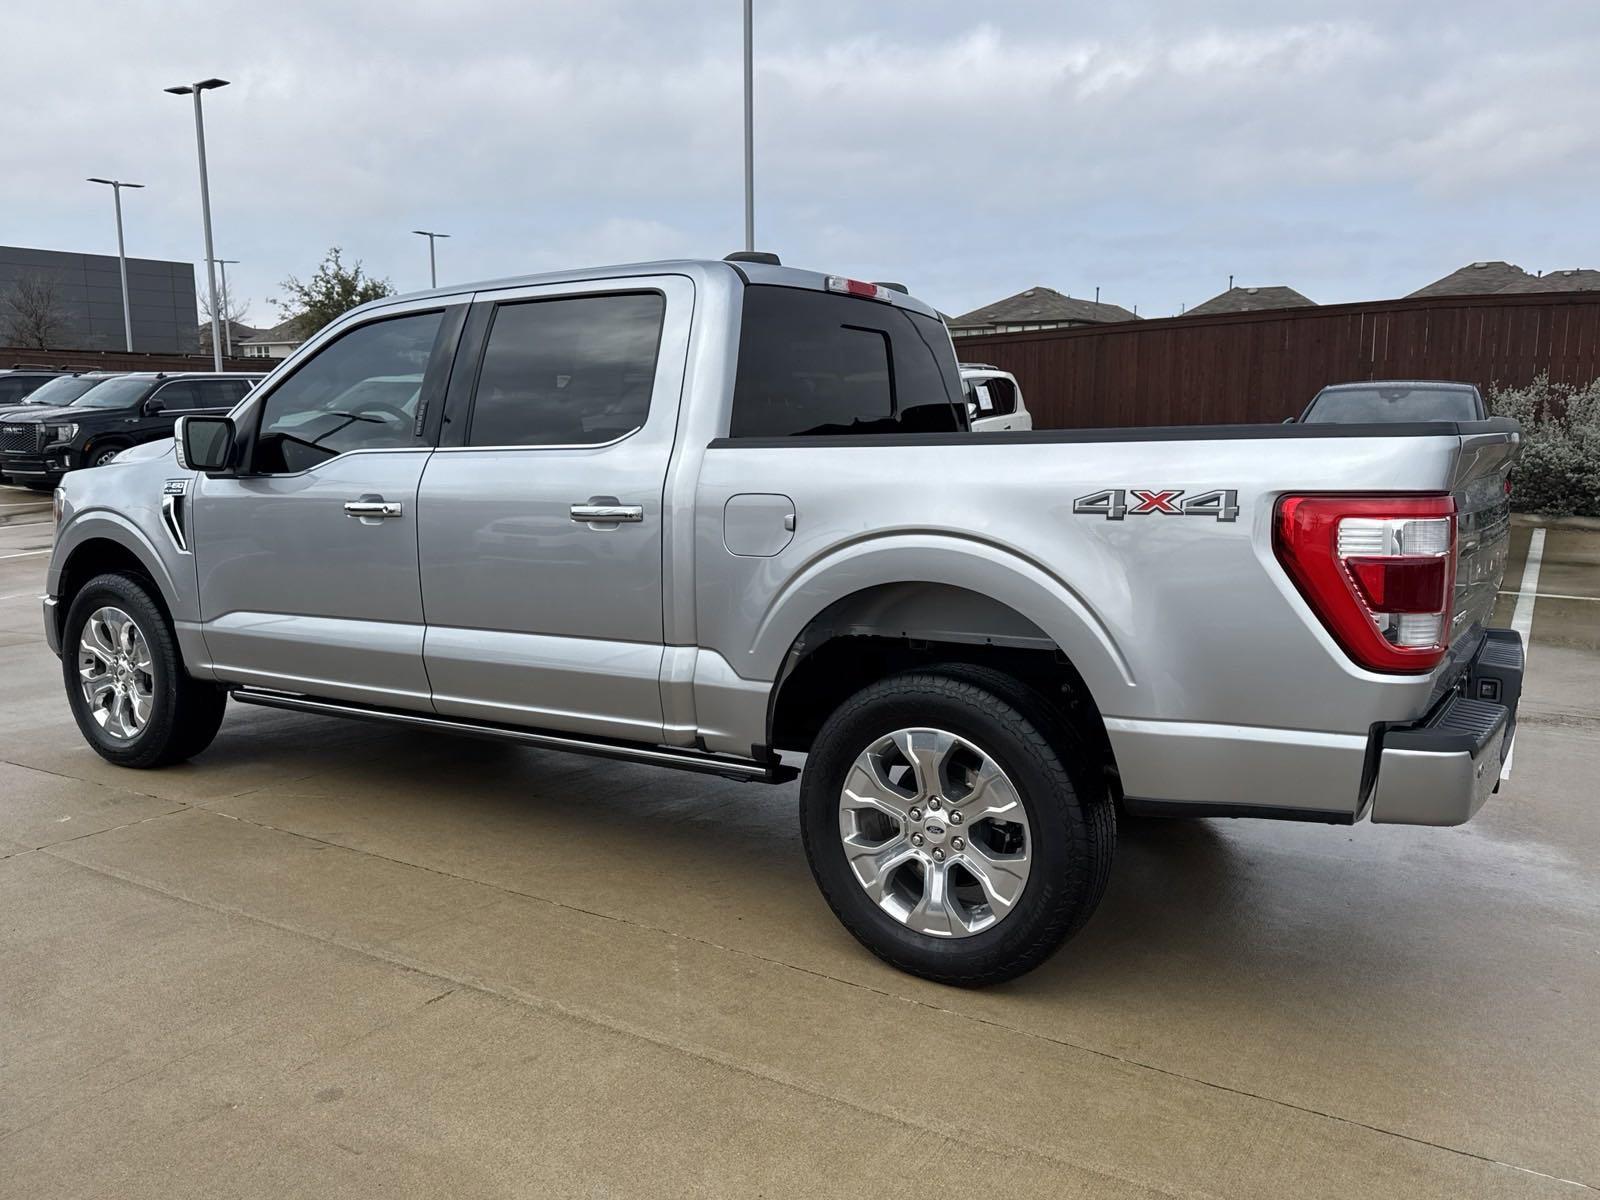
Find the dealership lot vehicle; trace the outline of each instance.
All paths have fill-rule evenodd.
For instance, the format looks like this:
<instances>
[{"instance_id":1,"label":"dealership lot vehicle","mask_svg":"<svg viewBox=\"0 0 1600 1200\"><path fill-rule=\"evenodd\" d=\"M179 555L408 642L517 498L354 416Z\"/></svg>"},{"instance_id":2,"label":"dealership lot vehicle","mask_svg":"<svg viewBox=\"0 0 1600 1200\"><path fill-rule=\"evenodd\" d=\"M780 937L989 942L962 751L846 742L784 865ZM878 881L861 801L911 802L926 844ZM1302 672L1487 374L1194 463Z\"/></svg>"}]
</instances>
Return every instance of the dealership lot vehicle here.
<instances>
[{"instance_id":1,"label":"dealership lot vehicle","mask_svg":"<svg viewBox=\"0 0 1600 1200\"><path fill-rule=\"evenodd\" d=\"M17 481L40 487L51 486L69 470L103 465L130 447L170 436L177 417L189 412L227 412L262 375L235 373L157 373L151 372L104 377L63 406L30 405L3 418L3 438L0 442L0 471Z\"/></svg>"},{"instance_id":2,"label":"dealership lot vehicle","mask_svg":"<svg viewBox=\"0 0 1600 1200\"><path fill-rule=\"evenodd\" d=\"M948 983L993 983L1035 967L1089 918L1107 885L1120 805L1139 813L1450 825L1468 820L1494 789L1511 737L1522 677L1519 636L1488 628L1509 541L1504 481L1519 440L1510 422L970 434L950 339L930 308L882 286L750 262L653 264L433 293L363 306L321 333L228 417L185 416L177 437L66 481L47 582L45 623L81 733L107 761L142 768L191 758L217 735L226 700L447 731L771 783L793 776L781 753L806 752L800 826L814 874L834 912L862 943L898 967Z\"/></svg>"},{"instance_id":3,"label":"dealership lot vehicle","mask_svg":"<svg viewBox=\"0 0 1600 1200\"><path fill-rule=\"evenodd\" d=\"M826 917L795 829L796 784L775 788L371 723L238 706L210 750L180 769L133 774L105 764L80 741L36 616L50 542L49 497L0 488L0 640L0 1011L0 1164L11 1192L32 1197L206 1195L243 1160L261 1164L252 1194L515 1195L535 1171L546 1193L832 1195L894 1185L903 1167L883 1147L935 1154L944 1184L979 1194L1003 1177L1013 1194L1139 1198L1568 1197L1600 1184L1600 1053L1585 998L1599 990L1600 832L1590 782L1600 770L1600 532L1547 531L1512 780L1506 793L1457 830L1225 820L1129 822L1102 910L1070 948L1027 978L983 992L959 992L885 968ZM957 1055L968 1116L954 1132L904 1097L946 1088ZM1531 529L1517 526L1498 621L1516 608Z\"/></svg>"},{"instance_id":4,"label":"dealership lot vehicle","mask_svg":"<svg viewBox=\"0 0 1600 1200\"><path fill-rule=\"evenodd\" d=\"M1306 423L1362 423L1450 421L1474 422L1488 419L1488 409L1478 388L1471 384L1442 381L1406 380L1374 380L1327 386L1318 392L1299 419Z\"/></svg>"},{"instance_id":5,"label":"dealership lot vehicle","mask_svg":"<svg viewBox=\"0 0 1600 1200\"><path fill-rule=\"evenodd\" d=\"M20 367L0 371L0 414L10 407L25 402L27 397L44 384L63 375L63 371L45 368L31 368Z\"/></svg>"},{"instance_id":6,"label":"dealership lot vehicle","mask_svg":"<svg viewBox=\"0 0 1600 1200\"><path fill-rule=\"evenodd\" d=\"M39 431L30 422L10 419L15 415L24 416L67 406L100 383L121 374L114 372L83 372L59 375L41 384L16 403L5 409L0 409L0 481L5 480L5 464L9 452L30 450Z\"/></svg>"},{"instance_id":7,"label":"dealership lot vehicle","mask_svg":"<svg viewBox=\"0 0 1600 1200\"><path fill-rule=\"evenodd\" d=\"M66 407L101 382L120 376L121 372L75 372L68 374L60 374L42 383L14 404L0 412L0 420L14 412L36 411L41 409Z\"/></svg>"},{"instance_id":8,"label":"dealership lot vehicle","mask_svg":"<svg viewBox=\"0 0 1600 1200\"><path fill-rule=\"evenodd\" d=\"M992 365L961 363L960 370L971 429L977 431L1032 430L1033 423L1015 376Z\"/></svg>"}]
</instances>

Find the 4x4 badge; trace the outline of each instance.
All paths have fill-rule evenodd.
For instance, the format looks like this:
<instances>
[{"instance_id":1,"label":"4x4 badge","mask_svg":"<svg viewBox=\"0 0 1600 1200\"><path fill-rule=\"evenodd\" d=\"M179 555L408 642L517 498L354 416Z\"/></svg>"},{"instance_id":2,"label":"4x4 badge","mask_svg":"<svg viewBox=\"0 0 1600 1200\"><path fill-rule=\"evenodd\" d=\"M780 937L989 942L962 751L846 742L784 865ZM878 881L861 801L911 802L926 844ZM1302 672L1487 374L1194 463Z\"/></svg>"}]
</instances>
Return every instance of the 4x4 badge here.
<instances>
[{"instance_id":1,"label":"4x4 badge","mask_svg":"<svg viewBox=\"0 0 1600 1200\"><path fill-rule=\"evenodd\" d=\"M1237 489L1212 490L1183 499L1183 489L1130 488L1101 490L1075 499L1072 506L1074 514L1102 516L1108 520L1119 521L1130 515L1172 515L1210 517L1223 522L1235 522L1239 513Z\"/></svg>"}]
</instances>

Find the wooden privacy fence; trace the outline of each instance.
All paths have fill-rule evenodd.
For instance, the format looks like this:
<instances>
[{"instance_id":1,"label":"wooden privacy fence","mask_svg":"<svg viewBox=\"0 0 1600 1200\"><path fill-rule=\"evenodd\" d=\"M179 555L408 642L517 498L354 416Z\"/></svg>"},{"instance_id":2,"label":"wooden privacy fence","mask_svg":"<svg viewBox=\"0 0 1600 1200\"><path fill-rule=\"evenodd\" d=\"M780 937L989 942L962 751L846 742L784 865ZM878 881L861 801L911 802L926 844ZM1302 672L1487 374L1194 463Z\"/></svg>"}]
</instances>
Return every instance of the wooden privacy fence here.
<instances>
[{"instance_id":1,"label":"wooden privacy fence","mask_svg":"<svg viewBox=\"0 0 1600 1200\"><path fill-rule=\"evenodd\" d=\"M18 366L40 366L76 370L134 371L213 371L213 359L210 353L194 354L85 350L46 350L0 346L0 370ZM267 372L281 360L267 358L248 358L236 356L223 358L223 369L229 371Z\"/></svg>"},{"instance_id":2,"label":"wooden privacy fence","mask_svg":"<svg viewBox=\"0 0 1600 1200\"><path fill-rule=\"evenodd\" d=\"M1600 291L1426 298L1206 316L1177 317L1055 331L983 335L954 339L962 362L988 362L1015 373L1038 428L1066 428L1274 422L1299 413L1321 386L1368 379L1446 379L1476 383L1486 394L1492 385L1519 386L1546 372L1552 381L1583 384L1600 377Z\"/></svg>"}]
</instances>

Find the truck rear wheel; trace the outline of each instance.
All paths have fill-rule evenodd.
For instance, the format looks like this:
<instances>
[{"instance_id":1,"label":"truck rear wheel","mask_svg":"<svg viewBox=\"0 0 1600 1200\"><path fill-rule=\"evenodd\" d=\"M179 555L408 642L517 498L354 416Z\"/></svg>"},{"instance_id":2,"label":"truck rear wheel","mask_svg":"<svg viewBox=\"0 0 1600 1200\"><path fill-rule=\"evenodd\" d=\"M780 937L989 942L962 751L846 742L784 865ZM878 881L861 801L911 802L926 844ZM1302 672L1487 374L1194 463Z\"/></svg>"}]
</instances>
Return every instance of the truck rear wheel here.
<instances>
[{"instance_id":1,"label":"truck rear wheel","mask_svg":"<svg viewBox=\"0 0 1600 1200\"><path fill-rule=\"evenodd\" d=\"M227 694L220 686L194 679L185 672L170 623L146 582L131 575L113 573L92 577L75 595L62 630L61 657L64 681L72 713L86 740L103 758L118 765L136 768L156 767L183 761L203 751L215 737L223 716Z\"/></svg>"},{"instance_id":2,"label":"truck rear wheel","mask_svg":"<svg viewBox=\"0 0 1600 1200\"><path fill-rule=\"evenodd\" d=\"M1015 682L986 669L964 668L903 674L868 687L843 704L825 723L811 748L801 789L801 830L814 878L842 924L868 949L896 967L939 982L976 987L1014 978L1041 964L1091 916L1107 884L1115 840L1115 813L1097 770L1069 731L1049 726L1047 707Z\"/></svg>"}]
</instances>

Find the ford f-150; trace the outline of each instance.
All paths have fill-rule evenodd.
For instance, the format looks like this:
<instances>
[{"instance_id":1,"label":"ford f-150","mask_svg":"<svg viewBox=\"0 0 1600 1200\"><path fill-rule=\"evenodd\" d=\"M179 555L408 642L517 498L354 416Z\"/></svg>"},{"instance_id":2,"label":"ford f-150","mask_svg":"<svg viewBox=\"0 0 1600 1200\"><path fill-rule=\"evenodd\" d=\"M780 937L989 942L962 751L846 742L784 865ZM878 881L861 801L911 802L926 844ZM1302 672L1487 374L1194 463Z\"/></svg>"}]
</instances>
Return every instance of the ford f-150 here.
<instances>
[{"instance_id":1,"label":"ford f-150","mask_svg":"<svg viewBox=\"0 0 1600 1200\"><path fill-rule=\"evenodd\" d=\"M150 768L200 754L215 736L227 701L397 723L771 783L793 778L803 755L798 818L814 878L849 932L889 963L940 981L981 985L1035 967L1090 917L1108 881L1119 813L1450 825L1466 821L1498 785L1520 691L1523 653L1516 633L1487 628L1509 544L1505 479L1519 436L1508 421L971 432L951 339L933 309L893 288L741 257L554 274L384 299L351 311L312 338L225 416L183 416L173 441L132 448L103 469L71 472L60 489L43 618L78 726L111 763Z\"/></svg>"}]
</instances>

